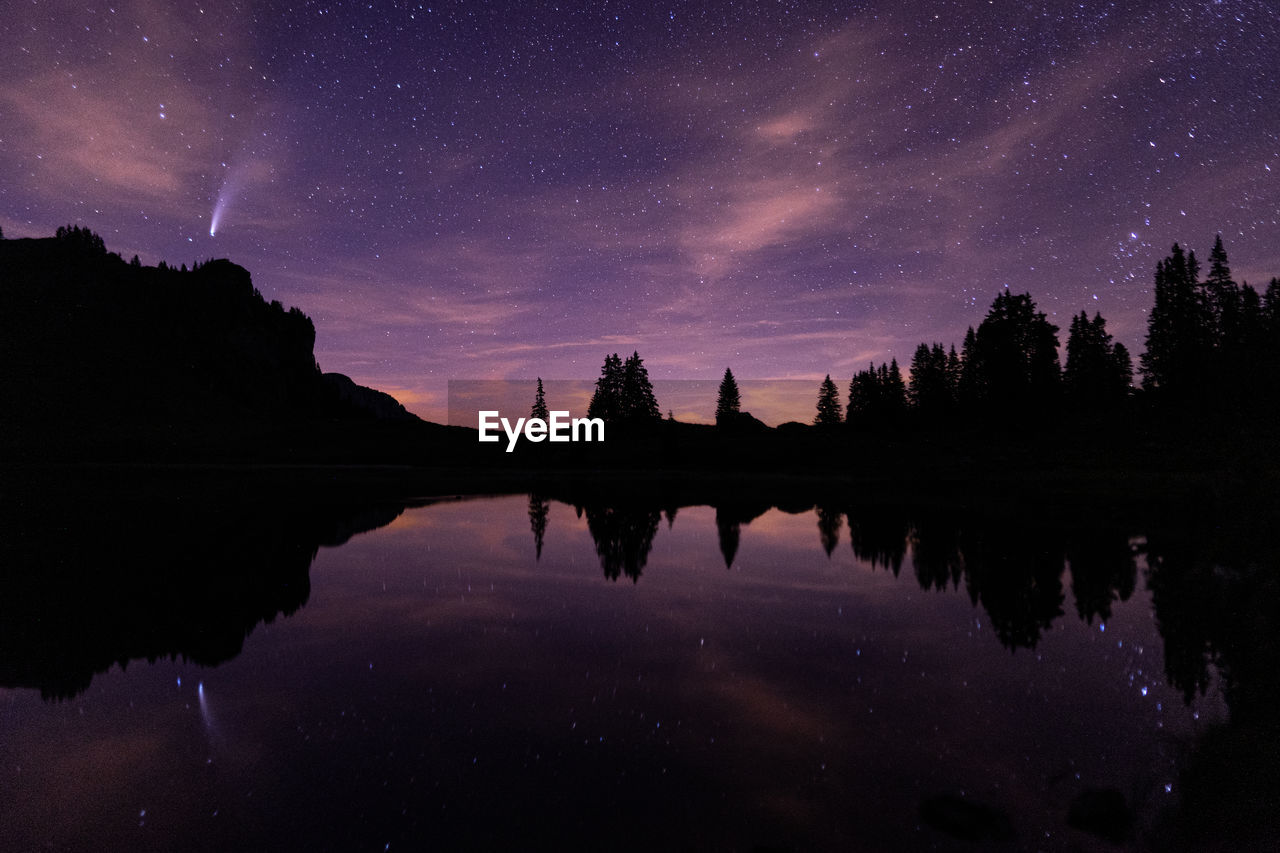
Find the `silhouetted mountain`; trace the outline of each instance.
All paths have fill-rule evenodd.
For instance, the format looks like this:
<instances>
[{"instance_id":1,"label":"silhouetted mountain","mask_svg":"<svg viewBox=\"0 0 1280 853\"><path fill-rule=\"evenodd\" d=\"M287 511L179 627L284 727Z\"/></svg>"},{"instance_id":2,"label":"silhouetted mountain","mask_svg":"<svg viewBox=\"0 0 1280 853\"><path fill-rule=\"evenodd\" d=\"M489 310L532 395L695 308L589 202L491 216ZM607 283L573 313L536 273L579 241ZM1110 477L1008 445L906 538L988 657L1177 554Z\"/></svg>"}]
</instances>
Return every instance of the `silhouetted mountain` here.
<instances>
[{"instance_id":1,"label":"silhouetted mountain","mask_svg":"<svg viewBox=\"0 0 1280 853\"><path fill-rule=\"evenodd\" d=\"M388 421L417 421L418 417L407 411L401 403L389 394L357 384L343 373L324 373L321 378L333 400L340 405L348 407L353 415L371 415L376 419Z\"/></svg>"},{"instance_id":2,"label":"silhouetted mountain","mask_svg":"<svg viewBox=\"0 0 1280 853\"><path fill-rule=\"evenodd\" d=\"M128 263L105 249L100 238L84 229L60 229L57 238L0 241L0 385L6 405L0 416L0 443L37 457L144 458L172 455L172 449L205 449L248 443L255 432L274 427L298 427L319 421L354 423L418 421L387 394L358 386L341 374L322 374L313 354L315 328L305 313L265 299L254 287L248 271L228 260L212 260L187 270Z\"/></svg>"}]
</instances>

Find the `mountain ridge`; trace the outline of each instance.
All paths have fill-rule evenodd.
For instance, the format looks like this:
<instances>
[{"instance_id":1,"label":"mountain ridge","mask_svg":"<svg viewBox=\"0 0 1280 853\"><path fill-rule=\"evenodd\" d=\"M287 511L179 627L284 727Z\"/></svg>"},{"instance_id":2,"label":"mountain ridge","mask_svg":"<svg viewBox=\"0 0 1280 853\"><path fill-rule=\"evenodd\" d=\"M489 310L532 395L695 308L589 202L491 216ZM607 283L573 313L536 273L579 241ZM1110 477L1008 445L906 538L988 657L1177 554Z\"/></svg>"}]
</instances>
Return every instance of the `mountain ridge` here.
<instances>
[{"instance_id":1,"label":"mountain ridge","mask_svg":"<svg viewBox=\"0 0 1280 853\"><path fill-rule=\"evenodd\" d=\"M183 449L211 451L267 434L322 425L327 427L428 426L387 393L359 385L341 373L324 373L314 357L315 325L302 311L265 298L254 286L248 270L228 260L217 259L187 267L145 266L107 251L100 238L85 228L62 228L54 238L0 239L0 394L8 402L0 416L0 444L18 453L49 458L93 456L148 458Z\"/></svg>"}]
</instances>

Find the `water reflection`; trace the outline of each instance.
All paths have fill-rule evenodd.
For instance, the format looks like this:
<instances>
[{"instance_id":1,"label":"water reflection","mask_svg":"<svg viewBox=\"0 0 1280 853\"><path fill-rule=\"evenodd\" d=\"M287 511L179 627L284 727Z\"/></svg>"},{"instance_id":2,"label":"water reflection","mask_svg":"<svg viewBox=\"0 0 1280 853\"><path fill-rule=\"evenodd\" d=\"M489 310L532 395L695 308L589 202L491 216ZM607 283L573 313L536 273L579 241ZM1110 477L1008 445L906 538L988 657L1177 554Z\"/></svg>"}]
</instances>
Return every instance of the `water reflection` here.
<instances>
[{"instance_id":1,"label":"water reflection","mask_svg":"<svg viewBox=\"0 0 1280 853\"><path fill-rule=\"evenodd\" d=\"M586 506L585 511L588 528L595 545L605 577L610 580L617 580L621 574L637 582L646 563L658 530L661 513L659 508L625 504L620 506L600 505Z\"/></svg>"},{"instance_id":2,"label":"water reflection","mask_svg":"<svg viewBox=\"0 0 1280 853\"><path fill-rule=\"evenodd\" d=\"M532 492L529 496L528 512L529 520L535 544L535 560L541 559L545 536L550 510L550 501L538 494Z\"/></svg>"},{"instance_id":3,"label":"water reflection","mask_svg":"<svg viewBox=\"0 0 1280 853\"><path fill-rule=\"evenodd\" d=\"M356 534L386 525L401 513L404 504L352 504L320 501L292 492L267 497L149 488L123 493L90 490L67 502L40 491L17 497L11 493L0 505L9 532L0 541L0 687L34 687L47 699L69 699L88 689L94 675L134 660L180 659L211 667L236 657L257 625L297 612L310 596L309 568L321 546L338 547Z\"/></svg>"},{"instance_id":4,"label":"water reflection","mask_svg":"<svg viewBox=\"0 0 1280 853\"><path fill-rule=\"evenodd\" d=\"M853 554L873 568L888 568L896 578L908 556L921 589L964 588L973 604L983 608L1001 643L1010 649L1033 648L1064 612L1063 576L1068 565L1078 616L1089 624L1108 620L1113 602L1127 600L1135 589L1136 565L1130 538L1122 529L1107 526L1074 531L1069 535L1049 525L985 519L975 514L912 511L900 508L869 506L843 508L829 502L810 506L816 517L818 543L829 559L837 547L846 522ZM622 504L568 497L580 514L585 514L605 578L613 581L624 575L637 582L654 543L661 511L657 498L648 504L632 499ZM741 546L742 529L774 507L768 504L728 500L714 505L717 539L726 567L732 568ZM546 498L530 494L530 517L537 552L540 556L548 517ZM667 509L668 527L674 526L675 512Z\"/></svg>"},{"instance_id":5,"label":"water reflection","mask_svg":"<svg viewBox=\"0 0 1280 853\"><path fill-rule=\"evenodd\" d=\"M424 507L287 493L245 504L224 494L140 495L128 500L6 504L22 535L5 537L0 612L2 682L74 702L28 702L19 691L0 692L0 807L30 816L12 843L35 847L156 849L194 838L222 848L310 848L531 847L530 825L570 849L603 839L625 848L945 849L965 839L1047 849L1086 849L1100 839L1165 850L1183 839L1258 838L1274 804L1278 607L1275 548L1253 530L1126 524L1122 518L1058 526L1044 513L1014 517L861 503L832 496L717 495L614 499L552 491ZM1226 699L1234 721L1185 750ZM141 809L164 833L133 836ZM76 808L65 808L62 790L74 777ZM219 667L188 673L180 661Z\"/></svg>"}]
</instances>

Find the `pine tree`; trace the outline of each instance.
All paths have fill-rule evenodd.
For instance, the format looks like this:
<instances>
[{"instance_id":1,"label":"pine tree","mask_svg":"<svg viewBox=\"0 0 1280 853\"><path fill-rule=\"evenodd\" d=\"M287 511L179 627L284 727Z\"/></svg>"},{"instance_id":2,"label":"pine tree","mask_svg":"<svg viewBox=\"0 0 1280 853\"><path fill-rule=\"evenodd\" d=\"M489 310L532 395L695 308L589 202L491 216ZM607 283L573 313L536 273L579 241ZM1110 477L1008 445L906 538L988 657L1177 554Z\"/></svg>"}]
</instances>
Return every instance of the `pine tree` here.
<instances>
[{"instance_id":1,"label":"pine tree","mask_svg":"<svg viewBox=\"0 0 1280 853\"><path fill-rule=\"evenodd\" d=\"M1198 282L1199 267L1193 251L1187 256L1176 242L1169 257L1157 263L1155 278L1155 300L1149 317L1146 350L1141 360L1144 388L1184 399L1207 378L1216 336L1215 325L1207 291ZM1225 270L1225 253L1222 259Z\"/></svg>"},{"instance_id":2,"label":"pine tree","mask_svg":"<svg viewBox=\"0 0 1280 853\"><path fill-rule=\"evenodd\" d=\"M1060 390L1061 372L1057 354L1057 329L1035 305L1029 294L1016 295L1007 291L999 294L975 333L971 328L965 339L961 387L961 398L966 408L987 417L1006 419L1028 416L1045 417L1054 410Z\"/></svg>"},{"instance_id":3,"label":"pine tree","mask_svg":"<svg viewBox=\"0 0 1280 853\"><path fill-rule=\"evenodd\" d=\"M531 410L531 418L536 418L545 421L549 420L549 414L545 399L543 384L538 376L535 400Z\"/></svg>"},{"instance_id":4,"label":"pine tree","mask_svg":"<svg viewBox=\"0 0 1280 853\"><path fill-rule=\"evenodd\" d=\"M828 374L820 385L819 396L817 404L817 412L814 423L820 426L833 426L838 425L843 421L838 389Z\"/></svg>"},{"instance_id":5,"label":"pine tree","mask_svg":"<svg viewBox=\"0 0 1280 853\"><path fill-rule=\"evenodd\" d=\"M622 396L624 371L622 359L615 353L606 357L591 400L588 407L588 418L600 418L607 422L617 422L622 414Z\"/></svg>"},{"instance_id":6,"label":"pine tree","mask_svg":"<svg viewBox=\"0 0 1280 853\"><path fill-rule=\"evenodd\" d=\"M929 345L921 343L915 352L910 367L911 379L907 390L906 399L911 408L927 416L935 416L949 412L954 402L953 371L958 371L958 365L953 369L950 359L940 343ZM957 358L952 347L952 358Z\"/></svg>"},{"instance_id":7,"label":"pine tree","mask_svg":"<svg viewBox=\"0 0 1280 853\"><path fill-rule=\"evenodd\" d=\"M1112 337L1106 330L1105 321L1098 312L1091 322L1082 310L1079 315L1072 318L1067 345L1067 359L1064 371L1064 389L1074 408L1089 411L1104 411L1116 407L1127 397L1132 379L1132 366L1127 350L1123 345L1113 343Z\"/></svg>"},{"instance_id":8,"label":"pine tree","mask_svg":"<svg viewBox=\"0 0 1280 853\"><path fill-rule=\"evenodd\" d=\"M886 375L884 387L884 407L886 416L895 419L899 418L906 408L907 397L905 384L896 357L893 357L886 370Z\"/></svg>"},{"instance_id":9,"label":"pine tree","mask_svg":"<svg viewBox=\"0 0 1280 853\"><path fill-rule=\"evenodd\" d=\"M985 396L983 378L978 366L976 331L971 325L967 330L962 344L957 390L958 401L963 408L971 410L976 408Z\"/></svg>"},{"instance_id":10,"label":"pine tree","mask_svg":"<svg viewBox=\"0 0 1280 853\"><path fill-rule=\"evenodd\" d=\"M950 395L950 404L953 408L958 405L960 397L960 388L963 370L960 358L956 351L954 344L952 344L948 353L946 363L946 371L948 387Z\"/></svg>"},{"instance_id":11,"label":"pine tree","mask_svg":"<svg viewBox=\"0 0 1280 853\"><path fill-rule=\"evenodd\" d=\"M728 367L725 373L719 388L715 417L716 423L720 425L730 422L740 413L741 404L739 391L736 381Z\"/></svg>"},{"instance_id":12,"label":"pine tree","mask_svg":"<svg viewBox=\"0 0 1280 853\"><path fill-rule=\"evenodd\" d=\"M1132 359L1128 350L1123 343L1116 342L1112 349L1112 368L1118 393L1127 398L1131 392L1133 380L1133 366Z\"/></svg>"},{"instance_id":13,"label":"pine tree","mask_svg":"<svg viewBox=\"0 0 1280 853\"><path fill-rule=\"evenodd\" d=\"M655 421L661 419L661 414L647 370L637 352L633 351L633 355L628 358L623 368L623 376L621 394L621 416L624 420L635 421Z\"/></svg>"},{"instance_id":14,"label":"pine tree","mask_svg":"<svg viewBox=\"0 0 1280 853\"><path fill-rule=\"evenodd\" d=\"M1204 283L1204 288L1207 293L1210 308L1216 316L1219 334L1225 336L1238 325L1238 317L1240 293L1239 287L1232 279L1229 264L1221 235L1217 234L1209 258L1209 270Z\"/></svg>"},{"instance_id":15,"label":"pine tree","mask_svg":"<svg viewBox=\"0 0 1280 853\"><path fill-rule=\"evenodd\" d=\"M879 397L879 386L874 361L867 370L856 372L849 383L848 400L846 411L846 421L850 424L863 425L874 415Z\"/></svg>"}]
</instances>

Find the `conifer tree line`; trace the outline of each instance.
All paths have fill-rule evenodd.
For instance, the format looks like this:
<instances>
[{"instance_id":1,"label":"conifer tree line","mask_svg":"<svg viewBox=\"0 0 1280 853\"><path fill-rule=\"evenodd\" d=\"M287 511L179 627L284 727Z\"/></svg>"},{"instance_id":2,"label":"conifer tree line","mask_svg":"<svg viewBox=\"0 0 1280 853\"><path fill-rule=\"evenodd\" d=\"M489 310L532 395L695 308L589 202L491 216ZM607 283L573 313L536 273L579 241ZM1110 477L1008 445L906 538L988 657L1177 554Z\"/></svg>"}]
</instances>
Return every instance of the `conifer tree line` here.
<instances>
[{"instance_id":1,"label":"conifer tree line","mask_svg":"<svg viewBox=\"0 0 1280 853\"><path fill-rule=\"evenodd\" d=\"M1209 256L1209 269L1204 278L1194 252L1186 253L1178 244L1156 265L1154 304L1148 318L1146 349L1139 362L1139 389L1135 389L1135 365L1127 348L1112 336L1101 313L1072 315L1067 331L1064 361L1059 358L1059 328L1038 309L1029 293L1000 292L979 326L968 328L960 346L920 342L911 359L907 380L896 358L854 373L843 406L837 384L828 374L819 387L814 425L896 426L939 422L957 416L1022 424L1045 422L1064 416L1110 415L1132 406L1136 397L1155 410L1191 412L1206 405L1241 414L1276 412L1280 401L1280 280L1273 277L1263 293L1233 278L1220 234ZM635 352L624 362L616 353L606 358L588 412L607 421L659 421L659 409L642 360ZM714 420L724 427L742 416L740 391L731 369L726 368L718 393Z\"/></svg>"},{"instance_id":2,"label":"conifer tree line","mask_svg":"<svg viewBox=\"0 0 1280 853\"><path fill-rule=\"evenodd\" d=\"M1071 414L1094 415L1112 413L1131 405L1135 396L1133 359L1124 344L1114 341L1100 313L1073 315L1067 333L1065 365L1059 361L1059 328L1038 311L1030 295L1005 291L997 296L982 323L967 330L960 352L937 343L920 343L912 357L909 382L905 382L896 360L855 373L849 385L846 423L865 426L898 426L908 417L924 423L959 414L1023 423ZM1280 350L1269 343L1280 339L1280 279L1273 279L1262 295L1246 283L1234 282L1220 235L1211 253L1208 275L1201 281L1199 262L1175 243L1170 256L1158 262L1155 274L1155 303L1149 316L1146 350L1140 361L1141 398L1156 409L1173 410L1213 406L1238 413L1272 412L1280 401ZM829 376L819 388L815 424L833 424Z\"/></svg>"},{"instance_id":3,"label":"conifer tree line","mask_svg":"<svg viewBox=\"0 0 1280 853\"><path fill-rule=\"evenodd\" d=\"M661 414L647 370L637 351L624 362L617 353L607 356L588 408L588 417L602 419L607 422L644 422L661 420Z\"/></svg>"},{"instance_id":4,"label":"conifer tree line","mask_svg":"<svg viewBox=\"0 0 1280 853\"><path fill-rule=\"evenodd\" d=\"M1234 282L1220 234L1209 256L1209 270L1203 282L1199 279L1200 265L1194 252L1186 253L1175 243L1171 255L1157 265L1155 276L1155 301L1150 315L1146 350L1141 359L1142 387L1172 405L1219 405L1245 411L1274 408L1277 382L1280 377L1280 354L1274 344L1280 334L1280 279L1272 278L1262 294L1245 282Z\"/></svg>"}]
</instances>

